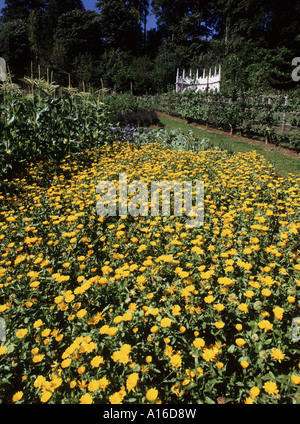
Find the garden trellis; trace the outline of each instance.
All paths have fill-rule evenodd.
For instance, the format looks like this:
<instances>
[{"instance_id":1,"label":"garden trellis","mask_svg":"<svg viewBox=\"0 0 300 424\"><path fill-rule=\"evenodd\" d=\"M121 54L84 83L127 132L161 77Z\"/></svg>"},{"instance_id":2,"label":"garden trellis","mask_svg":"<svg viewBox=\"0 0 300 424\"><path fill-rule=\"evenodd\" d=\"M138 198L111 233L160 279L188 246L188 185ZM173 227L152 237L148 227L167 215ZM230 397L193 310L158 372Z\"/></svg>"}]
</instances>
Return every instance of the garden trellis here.
<instances>
[{"instance_id":1,"label":"garden trellis","mask_svg":"<svg viewBox=\"0 0 300 424\"><path fill-rule=\"evenodd\" d=\"M219 65L218 70L216 66L213 73L211 67L207 73L205 68L203 71L202 76L199 76L199 70L196 71L196 75L192 75L192 71L190 69L188 77L186 73L184 68L181 76L179 68L177 69L176 84L176 92L184 92L187 90L192 90L197 92L202 91L209 91L211 90L219 92L221 83L221 65Z\"/></svg>"}]
</instances>

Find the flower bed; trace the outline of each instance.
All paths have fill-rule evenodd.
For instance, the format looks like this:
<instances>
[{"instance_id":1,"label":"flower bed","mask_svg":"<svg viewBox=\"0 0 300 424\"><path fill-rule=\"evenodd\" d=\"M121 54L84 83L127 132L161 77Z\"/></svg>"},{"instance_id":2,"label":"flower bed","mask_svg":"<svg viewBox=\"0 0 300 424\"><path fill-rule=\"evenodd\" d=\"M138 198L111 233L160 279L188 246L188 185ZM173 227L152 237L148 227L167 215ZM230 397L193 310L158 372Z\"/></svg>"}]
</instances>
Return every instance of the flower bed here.
<instances>
[{"instance_id":1,"label":"flower bed","mask_svg":"<svg viewBox=\"0 0 300 424\"><path fill-rule=\"evenodd\" d=\"M230 156L222 151L187 152L171 150L156 144L135 148L126 144L107 147L64 160L58 168L42 163L29 165L28 174L12 180L10 194L0 192L0 316L6 322L6 340L0 343L0 397L4 403L231 403L299 403L299 351L293 323L300 314L297 299L300 278L299 253L299 177L276 178L270 165L254 152ZM197 228L185 227L185 217L125 217L98 217L96 210L96 185L101 180L117 181L120 172L127 173L129 181L174 180L203 180L205 184L205 209L204 226Z\"/></svg>"}]
</instances>

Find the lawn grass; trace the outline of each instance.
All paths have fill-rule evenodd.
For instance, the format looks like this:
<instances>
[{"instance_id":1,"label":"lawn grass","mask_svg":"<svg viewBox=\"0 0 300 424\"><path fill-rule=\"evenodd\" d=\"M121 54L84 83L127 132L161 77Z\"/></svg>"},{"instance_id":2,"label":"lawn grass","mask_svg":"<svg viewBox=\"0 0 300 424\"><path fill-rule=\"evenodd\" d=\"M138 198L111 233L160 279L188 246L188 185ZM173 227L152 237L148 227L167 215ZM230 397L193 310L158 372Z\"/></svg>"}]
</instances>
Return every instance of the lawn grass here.
<instances>
[{"instance_id":1,"label":"lawn grass","mask_svg":"<svg viewBox=\"0 0 300 424\"><path fill-rule=\"evenodd\" d=\"M191 130L193 131L195 137L200 139L207 138L217 147L237 153L238 152L247 152L255 150L266 158L275 168L277 174L283 177L287 177L289 173L296 175L300 175L300 160L282 154L274 151L266 151L263 147L236 140L221 134L211 132L200 129L193 126L159 114L159 119L166 129L179 129L186 133Z\"/></svg>"}]
</instances>

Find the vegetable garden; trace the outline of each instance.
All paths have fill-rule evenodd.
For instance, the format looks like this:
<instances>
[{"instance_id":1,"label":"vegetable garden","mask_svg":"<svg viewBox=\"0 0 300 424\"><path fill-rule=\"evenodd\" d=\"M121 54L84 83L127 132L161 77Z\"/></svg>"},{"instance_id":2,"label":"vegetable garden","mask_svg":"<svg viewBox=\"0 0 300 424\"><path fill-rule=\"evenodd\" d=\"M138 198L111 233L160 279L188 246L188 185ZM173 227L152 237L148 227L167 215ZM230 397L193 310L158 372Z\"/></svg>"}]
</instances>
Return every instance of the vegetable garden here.
<instances>
[{"instance_id":1,"label":"vegetable garden","mask_svg":"<svg viewBox=\"0 0 300 424\"><path fill-rule=\"evenodd\" d=\"M196 122L233 133L237 132L248 137L261 138L267 142L294 149L300 151L300 111L300 101L298 95L290 96L281 95L273 96L268 96L258 95L250 92L224 91L220 93L187 91L184 93L176 93L172 91L162 95L144 96L139 99L142 106L151 108L160 111L166 112L172 115L181 117L191 121Z\"/></svg>"},{"instance_id":2,"label":"vegetable garden","mask_svg":"<svg viewBox=\"0 0 300 424\"><path fill-rule=\"evenodd\" d=\"M0 340L0 398L2 403L57 404L101 403L106 404L262 403L300 403L299 340L297 323L300 319L298 294L300 282L299 245L300 177L290 174L288 178L279 177L268 162L255 152L233 154L213 147L208 140L197 141L191 136L154 129L143 131L113 122L116 110L124 117L124 107L102 92L92 95L69 88L64 90L43 80L30 80L30 94L22 97L19 88L10 84L4 85L1 109L0 264L0 316L6 324L6 333ZM152 180L205 181L205 224L198 228L185 227L185 217L165 216L98 216L96 210L96 186L101 179L117 183L120 172L127 173L128 181L145 181L150 188ZM219 110L214 112L215 123L222 119ZM148 124L155 122L155 115L151 114ZM195 108L189 93L191 113ZM242 128L239 120L235 128ZM128 193L129 201L135 193Z\"/></svg>"}]
</instances>

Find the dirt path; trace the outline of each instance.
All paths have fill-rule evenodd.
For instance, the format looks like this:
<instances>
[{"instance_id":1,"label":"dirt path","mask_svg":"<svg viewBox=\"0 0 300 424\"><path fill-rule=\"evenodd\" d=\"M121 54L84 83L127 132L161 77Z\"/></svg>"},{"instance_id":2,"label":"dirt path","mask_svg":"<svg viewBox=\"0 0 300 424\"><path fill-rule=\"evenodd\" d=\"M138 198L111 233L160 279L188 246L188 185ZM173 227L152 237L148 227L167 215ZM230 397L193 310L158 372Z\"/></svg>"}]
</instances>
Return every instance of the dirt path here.
<instances>
[{"instance_id":1,"label":"dirt path","mask_svg":"<svg viewBox=\"0 0 300 424\"><path fill-rule=\"evenodd\" d=\"M185 119L173 116L163 112L156 111L157 115L164 116L177 121L208 132L220 134L232 139L261 147L267 151L277 152L290 157L296 159L300 160L300 154L295 151L272 144L267 144L262 141L239 136L237 135L231 135L227 132L222 131L217 129L214 129L194 123L190 123Z\"/></svg>"}]
</instances>

